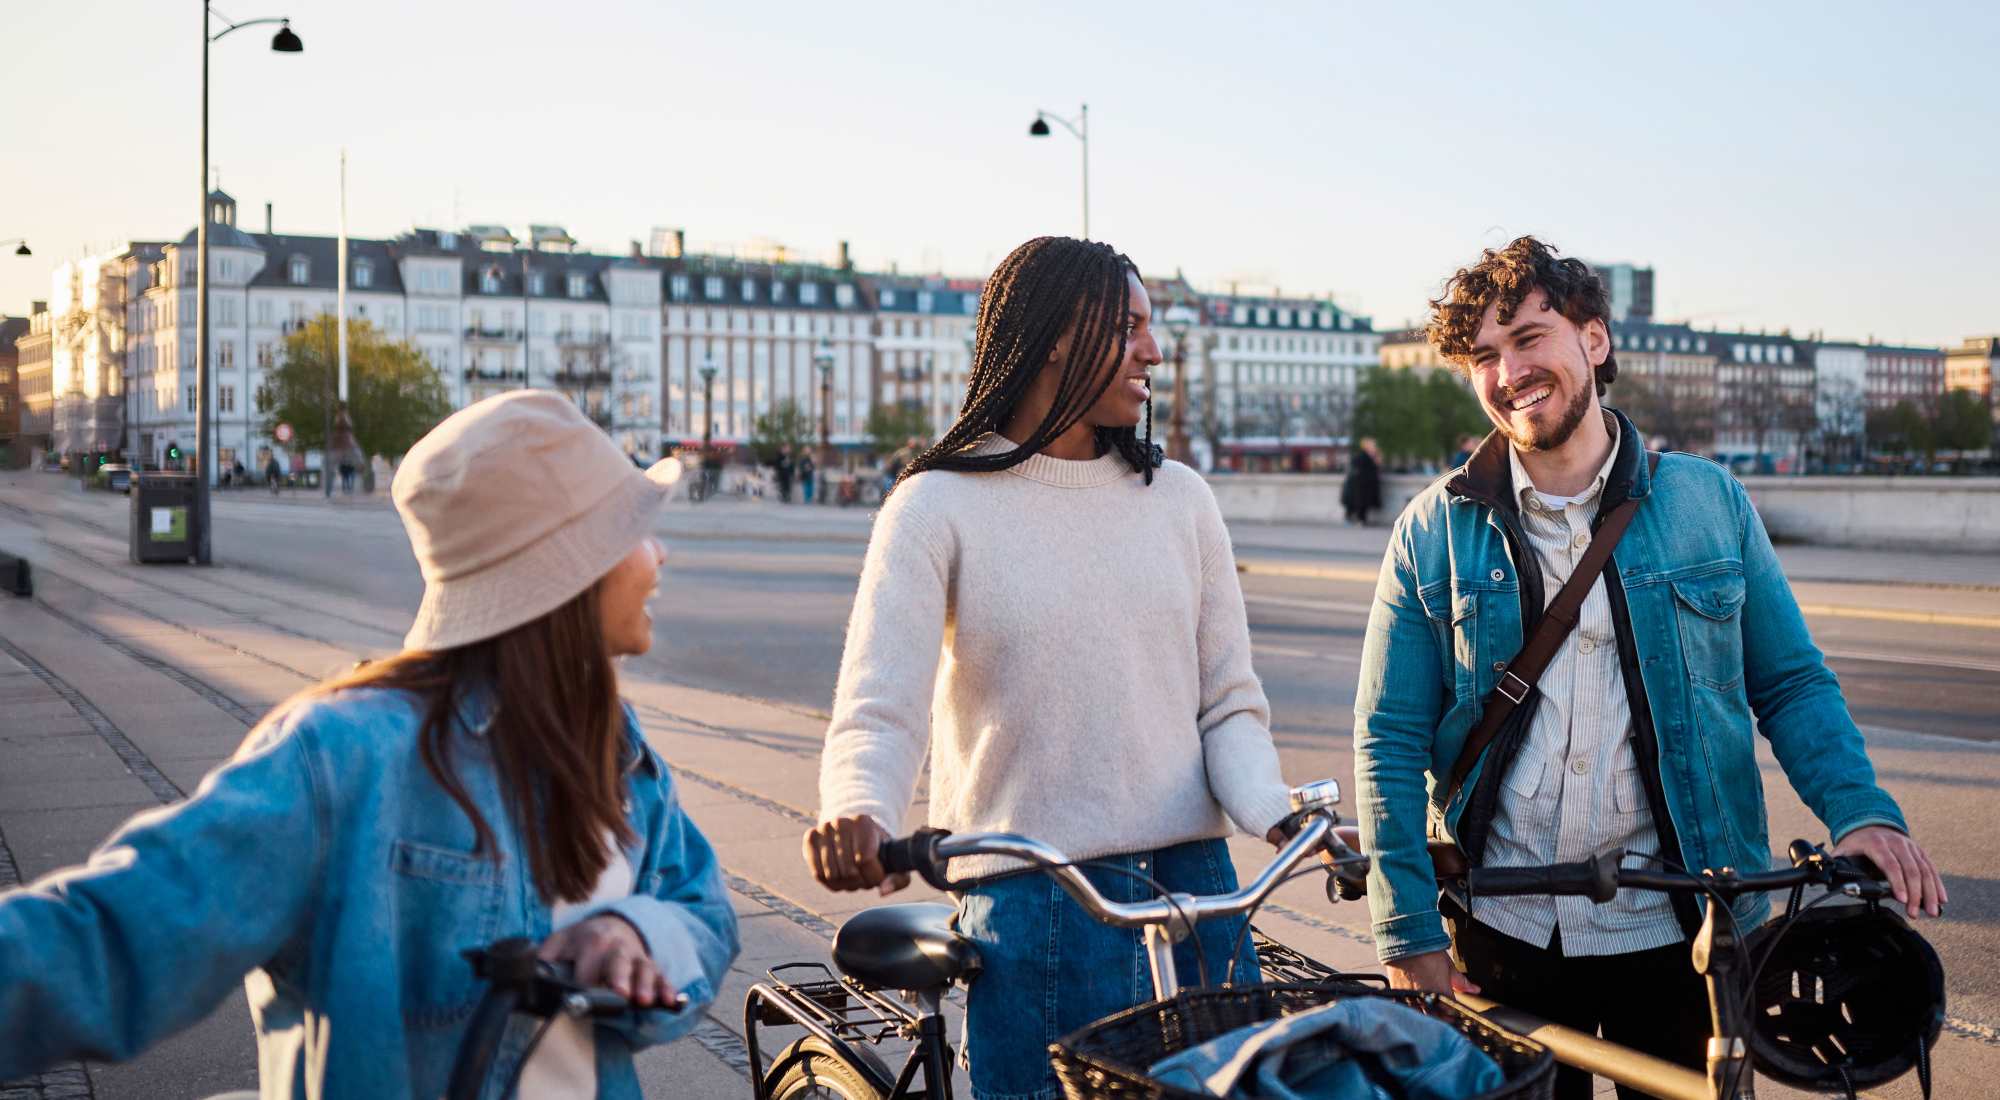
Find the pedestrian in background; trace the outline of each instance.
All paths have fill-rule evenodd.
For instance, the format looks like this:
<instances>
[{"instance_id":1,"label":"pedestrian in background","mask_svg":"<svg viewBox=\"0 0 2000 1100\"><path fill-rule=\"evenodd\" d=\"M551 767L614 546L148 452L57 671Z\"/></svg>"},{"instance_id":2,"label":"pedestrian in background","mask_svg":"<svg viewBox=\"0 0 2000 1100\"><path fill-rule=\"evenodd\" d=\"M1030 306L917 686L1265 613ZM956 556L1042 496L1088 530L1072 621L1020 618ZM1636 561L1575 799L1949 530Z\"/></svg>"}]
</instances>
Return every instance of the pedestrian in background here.
<instances>
[{"instance_id":1,"label":"pedestrian in background","mask_svg":"<svg viewBox=\"0 0 2000 1100\"><path fill-rule=\"evenodd\" d=\"M797 475L802 491L804 504L810 505L814 502L816 483L816 465L810 453L802 453L797 465Z\"/></svg>"},{"instance_id":2,"label":"pedestrian in background","mask_svg":"<svg viewBox=\"0 0 2000 1100\"><path fill-rule=\"evenodd\" d=\"M784 503L790 503L795 469L789 446L782 446L772 464L780 501Z\"/></svg>"},{"instance_id":3,"label":"pedestrian in background","mask_svg":"<svg viewBox=\"0 0 2000 1100\"><path fill-rule=\"evenodd\" d=\"M187 801L133 818L91 860L0 897L0 1081L21 1078L76 1058L124 1060L203 1018L243 981L255 1011L263 1096L344 1100L440 1096L483 986L459 952L518 935L541 942L541 958L573 963L577 981L611 989L645 1011L602 1022L554 1018L529 1052L510 1043L494 1071L519 1075L520 1095L640 1098L632 1052L692 1031L739 948L735 918L711 847L678 804L671 776L619 696L616 657L646 653L653 639L648 607L665 553L650 533L678 464L638 471L573 403L547 391L518 391L480 402L448 418L410 450L392 487L427 587L401 652L306 690L258 722L233 760L210 774Z\"/></svg>"},{"instance_id":4,"label":"pedestrian in background","mask_svg":"<svg viewBox=\"0 0 2000 1100\"><path fill-rule=\"evenodd\" d=\"M1371 513L1381 508L1382 502L1379 450L1374 438L1363 438L1350 457L1349 469L1343 481L1341 496L1346 522L1366 526Z\"/></svg>"},{"instance_id":5,"label":"pedestrian in background","mask_svg":"<svg viewBox=\"0 0 2000 1100\"><path fill-rule=\"evenodd\" d=\"M268 458L264 471L265 479L272 495L277 496L282 488L283 478L282 470L274 455L273 456Z\"/></svg>"}]
</instances>

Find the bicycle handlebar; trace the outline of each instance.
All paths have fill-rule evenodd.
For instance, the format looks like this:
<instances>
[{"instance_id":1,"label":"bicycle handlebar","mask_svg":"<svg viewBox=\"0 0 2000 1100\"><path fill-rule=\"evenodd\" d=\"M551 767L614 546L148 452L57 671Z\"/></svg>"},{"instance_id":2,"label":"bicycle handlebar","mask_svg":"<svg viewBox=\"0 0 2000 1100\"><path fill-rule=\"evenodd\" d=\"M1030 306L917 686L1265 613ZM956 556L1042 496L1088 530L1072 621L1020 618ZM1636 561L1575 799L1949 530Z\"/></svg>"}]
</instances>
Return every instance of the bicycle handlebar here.
<instances>
[{"instance_id":1,"label":"bicycle handlebar","mask_svg":"<svg viewBox=\"0 0 2000 1100\"><path fill-rule=\"evenodd\" d=\"M1600 904L1610 901L1620 889L1644 889L1668 892L1713 892L1732 898L1745 893L1779 891L1809 885L1824 885L1861 898L1880 898L1890 894L1879 870L1864 857L1834 857L1802 840L1795 840L1788 850L1794 867L1776 871L1740 872L1728 869L1700 874L1661 869L1619 867L1624 853L1614 852L1576 862L1524 867L1471 868L1461 877L1471 895L1566 895L1587 897Z\"/></svg>"},{"instance_id":2,"label":"bicycle handlebar","mask_svg":"<svg viewBox=\"0 0 2000 1100\"><path fill-rule=\"evenodd\" d=\"M1324 848L1336 866L1351 868L1367 861L1333 835L1338 816L1327 805L1302 809L1287 819L1286 825L1295 827L1289 840L1257 878L1231 894L1204 896L1177 894L1135 903L1114 902L1104 897L1068 856L1035 839L1010 833L953 833L925 828L907 837L883 841L877 853L883 869L891 873L915 873L940 890L961 890L993 876L953 880L945 872L950 860L970 856L1001 856L1023 860L1053 877L1059 886L1098 921L1121 928L1192 923L1208 918L1239 915L1255 909L1302 861Z\"/></svg>"}]
</instances>

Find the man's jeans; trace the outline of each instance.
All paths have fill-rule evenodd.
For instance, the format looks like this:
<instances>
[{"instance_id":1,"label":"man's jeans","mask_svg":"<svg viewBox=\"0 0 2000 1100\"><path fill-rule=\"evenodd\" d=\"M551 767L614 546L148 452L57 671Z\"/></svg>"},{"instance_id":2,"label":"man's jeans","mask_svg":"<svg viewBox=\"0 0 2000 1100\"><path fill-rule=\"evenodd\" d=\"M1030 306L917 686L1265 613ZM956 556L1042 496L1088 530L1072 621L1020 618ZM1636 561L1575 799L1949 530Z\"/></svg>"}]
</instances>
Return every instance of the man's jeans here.
<instances>
[{"instance_id":1,"label":"man's jeans","mask_svg":"<svg viewBox=\"0 0 2000 1100\"><path fill-rule=\"evenodd\" d=\"M1054 1100L1061 1095L1046 1050L1056 1039L1099 1019L1155 999L1138 930L1116 929L1096 922L1047 875L1031 871L976 888L962 897L957 928L977 944L984 968L967 993L966 1048L975 1100ZM1116 867L1150 877L1172 892L1205 895L1231 892L1238 884L1224 840L1193 841L1157 851L1101 857L1083 871L1102 894L1112 901L1137 902L1156 896L1154 886L1110 868ZM1183 985L1220 984L1243 923L1242 919L1203 921L1197 935L1176 945L1176 966ZM1236 984L1258 981L1254 952L1246 936L1234 972ZM1204 954L1207 974L1199 972Z\"/></svg>"}]
</instances>

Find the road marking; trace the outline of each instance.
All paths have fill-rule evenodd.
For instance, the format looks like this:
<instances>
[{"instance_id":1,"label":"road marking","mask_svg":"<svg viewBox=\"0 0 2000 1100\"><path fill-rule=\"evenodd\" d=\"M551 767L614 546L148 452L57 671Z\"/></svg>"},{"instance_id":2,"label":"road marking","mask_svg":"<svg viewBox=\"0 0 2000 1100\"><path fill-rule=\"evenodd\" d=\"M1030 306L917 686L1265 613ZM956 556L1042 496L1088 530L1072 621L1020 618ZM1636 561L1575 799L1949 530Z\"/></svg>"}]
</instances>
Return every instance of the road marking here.
<instances>
[{"instance_id":1,"label":"road marking","mask_svg":"<svg viewBox=\"0 0 2000 1100\"><path fill-rule=\"evenodd\" d=\"M1275 576L1299 577L1374 584L1379 578L1379 570L1348 567L1335 567L1273 562L1237 561L1238 573Z\"/></svg>"},{"instance_id":2,"label":"road marking","mask_svg":"<svg viewBox=\"0 0 2000 1100\"><path fill-rule=\"evenodd\" d=\"M1257 644L1253 644L1253 652L1272 656L1317 661L1330 661L1335 663L1360 664L1360 657L1356 655L1322 653L1288 647Z\"/></svg>"},{"instance_id":3,"label":"road marking","mask_svg":"<svg viewBox=\"0 0 2000 1100\"><path fill-rule=\"evenodd\" d=\"M1924 667L1960 669L1964 670L2000 673L2000 663L1974 661L1943 657L1924 657L1832 650L1823 650L1823 656L1833 659L1891 663Z\"/></svg>"},{"instance_id":4,"label":"road marking","mask_svg":"<svg viewBox=\"0 0 2000 1100\"><path fill-rule=\"evenodd\" d=\"M1246 603L1264 604L1306 610L1335 612L1368 615L1372 610L1372 605L1363 603L1315 600L1247 593L1244 597Z\"/></svg>"},{"instance_id":5,"label":"road marking","mask_svg":"<svg viewBox=\"0 0 2000 1100\"><path fill-rule=\"evenodd\" d=\"M1975 628L2000 630L2000 616L1944 613L1801 603L1799 607L1802 613L1809 615L1931 625L1961 626Z\"/></svg>"}]
</instances>

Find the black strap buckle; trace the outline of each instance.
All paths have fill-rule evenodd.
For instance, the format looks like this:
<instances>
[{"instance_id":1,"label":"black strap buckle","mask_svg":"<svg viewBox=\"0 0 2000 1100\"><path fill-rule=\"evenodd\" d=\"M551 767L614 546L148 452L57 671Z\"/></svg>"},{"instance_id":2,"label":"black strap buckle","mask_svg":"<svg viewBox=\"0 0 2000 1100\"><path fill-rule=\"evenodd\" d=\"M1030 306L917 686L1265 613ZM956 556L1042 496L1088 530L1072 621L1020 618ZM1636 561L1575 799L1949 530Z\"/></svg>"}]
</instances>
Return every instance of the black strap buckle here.
<instances>
[{"instance_id":1,"label":"black strap buckle","mask_svg":"<svg viewBox=\"0 0 2000 1100\"><path fill-rule=\"evenodd\" d=\"M1516 705L1520 705L1525 699L1533 686L1510 669L1504 674L1496 687L1497 691ZM1509 691L1509 679L1519 685L1517 691Z\"/></svg>"}]
</instances>

